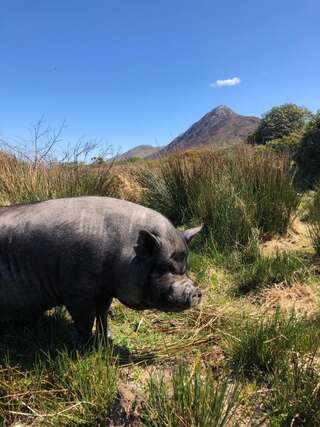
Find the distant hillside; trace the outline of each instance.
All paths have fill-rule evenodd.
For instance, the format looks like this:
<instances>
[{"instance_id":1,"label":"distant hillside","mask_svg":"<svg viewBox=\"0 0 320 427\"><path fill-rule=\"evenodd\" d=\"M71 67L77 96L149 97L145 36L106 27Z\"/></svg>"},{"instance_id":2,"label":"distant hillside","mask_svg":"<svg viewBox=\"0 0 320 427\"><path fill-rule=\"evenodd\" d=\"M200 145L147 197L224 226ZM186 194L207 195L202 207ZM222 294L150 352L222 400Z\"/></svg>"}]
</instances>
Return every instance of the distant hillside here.
<instances>
[{"instance_id":1,"label":"distant hillside","mask_svg":"<svg viewBox=\"0 0 320 427\"><path fill-rule=\"evenodd\" d=\"M226 106L218 106L203 117L182 134L177 137L169 144L161 150L150 155L149 158L154 158L171 153L177 150L186 150L196 148L203 146L219 146L235 144L246 141L247 136L255 130L259 123L260 119L253 116L243 116L236 113Z\"/></svg>"},{"instance_id":2,"label":"distant hillside","mask_svg":"<svg viewBox=\"0 0 320 427\"><path fill-rule=\"evenodd\" d=\"M143 159L150 156L154 155L162 149L164 147L156 147L149 145L140 145L136 147L135 147L120 155L117 155L116 158L118 160L123 160L135 157L141 158Z\"/></svg>"}]
</instances>

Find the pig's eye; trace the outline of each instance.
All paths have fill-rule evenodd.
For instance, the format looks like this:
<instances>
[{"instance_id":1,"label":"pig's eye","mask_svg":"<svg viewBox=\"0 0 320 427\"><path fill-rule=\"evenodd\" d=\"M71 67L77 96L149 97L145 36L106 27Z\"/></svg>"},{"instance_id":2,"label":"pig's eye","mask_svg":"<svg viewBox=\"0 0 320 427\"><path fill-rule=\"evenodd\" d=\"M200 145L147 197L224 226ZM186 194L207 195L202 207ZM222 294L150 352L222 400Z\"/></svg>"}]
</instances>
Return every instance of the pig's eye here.
<instances>
[{"instance_id":1,"label":"pig's eye","mask_svg":"<svg viewBox=\"0 0 320 427\"><path fill-rule=\"evenodd\" d=\"M176 269L174 265L173 264L169 264L168 269L170 273L175 274L176 274Z\"/></svg>"},{"instance_id":2,"label":"pig's eye","mask_svg":"<svg viewBox=\"0 0 320 427\"><path fill-rule=\"evenodd\" d=\"M158 273L163 274L165 274L169 272L173 274L177 273L176 272L175 266L173 264L169 263L166 263L159 265L157 268Z\"/></svg>"},{"instance_id":3,"label":"pig's eye","mask_svg":"<svg viewBox=\"0 0 320 427\"><path fill-rule=\"evenodd\" d=\"M184 262L186 258L186 254L183 252L174 252L171 257L173 260L180 263L180 262Z\"/></svg>"}]
</instances>

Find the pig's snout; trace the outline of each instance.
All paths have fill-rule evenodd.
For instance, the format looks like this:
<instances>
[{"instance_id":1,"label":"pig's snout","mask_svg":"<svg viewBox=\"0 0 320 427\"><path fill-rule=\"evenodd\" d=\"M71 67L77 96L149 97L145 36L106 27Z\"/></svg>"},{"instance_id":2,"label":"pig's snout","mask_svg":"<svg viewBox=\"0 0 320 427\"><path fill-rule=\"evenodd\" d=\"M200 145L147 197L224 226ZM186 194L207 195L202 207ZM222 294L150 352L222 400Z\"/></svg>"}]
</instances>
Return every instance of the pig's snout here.
<instances>
[{"instance_id":1,"label":"pig's snout","mask_svg":"<svg viewBox=\"0 0 320 427\"><path fill-rule=\"evenodd\" d=\"M178 298L179 301L180 299L180 304L182 307L182 309L187 309L192 307L200 303L202 297L202 293L200 289L194 285L193 281L190 279L186 277L183 281L183 282L178 285L176 289ZM180 293L180 297L179 299L179 295Z\"/></svg>"},{"instance_id":2,"label":"pig's snout","mask_svg":"<svg viewBox=\"0 0 320 427\"><path fill-rule=\"evenodd\" d=\"M188 285L185 294L185 302L186 308L192 307L200 303L202 297L202 293L201 290L193 285Z\"/></svg>"},{"instance_id":3,"label":"pig's snout","mask_svg":"<svg viewBox=\"0 0 320 427\"><path fill-rule=\"evenodd\" d=\"M193 293L192 292L191 299L192 301L191 306L196 305L200 303L202 297L202 293L200 289L198 288L197 287Z\"/></svg>"},{"instance_id":4,"label":"pig's snout","mask_svg":"<svg viewBox=\"0 0 320 427\"><path fill-rule=\"evenodd\" d=\"M166 285L166 291L161 294L159 299L157 298L155 306L159 308L163 311L172 312L182 311L190 308L195 306L200 303L202 296L202 292L199 288L195 286L194 282L186 276L182 277L180 275L179 279L169 285Z\"/></svg>"}]
</instances>

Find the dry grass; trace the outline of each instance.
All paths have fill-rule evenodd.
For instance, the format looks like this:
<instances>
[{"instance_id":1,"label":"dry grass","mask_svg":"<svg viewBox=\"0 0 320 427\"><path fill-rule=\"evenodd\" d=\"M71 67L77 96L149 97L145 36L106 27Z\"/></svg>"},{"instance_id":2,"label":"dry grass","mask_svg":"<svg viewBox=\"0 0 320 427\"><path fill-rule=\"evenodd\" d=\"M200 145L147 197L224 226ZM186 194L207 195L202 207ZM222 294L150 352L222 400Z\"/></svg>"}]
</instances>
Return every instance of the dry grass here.
<instances>
[{"instance_id":1,"label":"dry grass","mask_svg":"<svg viewBox=\"0 0 320 427\"><path fill-rule=\"evenodd\" d=\"M296 217L290 225L287 232L285 236L277 236L273 239L262 242L260 246L263 255L271 255L279 251L303 251L310 250L312 246L309 230L309 226L306 222L302 222L300 218Z\"/></svg>"},{"instance_id":2,"label":"dry grass","mask_svg":"<svg viewBox=\"0 0 320 427\"><path fill-rule=\"evenodd\" d=\"M71 197L85 195L117 195L118 188L115 184L115 180L112 170L113 164L101 167L89 166L81 163L71 164L49 163L44 162L35 164L20 161L11 156L0 157L0 200L2 204L11 204L32 202L62 197Z\"/></svg>"},{"instance_id":3,"label":"dry grass","mask_svg":"<svg viewBox=\"0 0 320 427\"><path fill-rule=\"evenodd\" d=\"M290 286L284 285L275 285L271 288L263 290L260 294L251 298L251 301L260 305L261 312L267 315L274 312L277 308L284 312L290 313L293 311L300 315L310 318L314 317L319 312L319 299L312 287L304 283L295 283Z\"/></svg>"}]
</instances>

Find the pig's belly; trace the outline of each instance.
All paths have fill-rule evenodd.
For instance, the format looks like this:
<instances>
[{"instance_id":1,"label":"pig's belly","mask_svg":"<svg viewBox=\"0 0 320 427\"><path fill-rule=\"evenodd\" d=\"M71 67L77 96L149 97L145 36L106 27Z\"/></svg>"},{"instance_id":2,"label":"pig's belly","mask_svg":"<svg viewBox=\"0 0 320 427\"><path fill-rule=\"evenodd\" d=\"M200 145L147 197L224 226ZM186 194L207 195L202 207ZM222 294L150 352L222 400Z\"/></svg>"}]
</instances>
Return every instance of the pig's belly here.
<instances>
[{"instance_id":1,"label":"pig's belly","mask_svg":"<svg viewBox=\"0 0 320 427\"><path fill-rule=\"evenodd\" d=\"M58 304L54 299L50 299L39 285L22 279L9 280L4 278L5 274L0 274L0 321L3 321L25 319L35 316Z\"/></svg>"}]
</instances>

